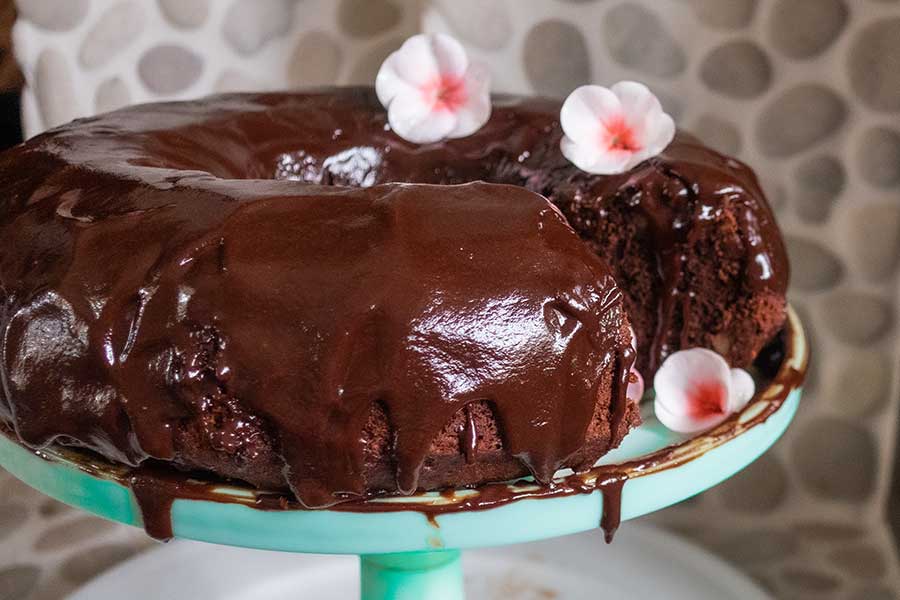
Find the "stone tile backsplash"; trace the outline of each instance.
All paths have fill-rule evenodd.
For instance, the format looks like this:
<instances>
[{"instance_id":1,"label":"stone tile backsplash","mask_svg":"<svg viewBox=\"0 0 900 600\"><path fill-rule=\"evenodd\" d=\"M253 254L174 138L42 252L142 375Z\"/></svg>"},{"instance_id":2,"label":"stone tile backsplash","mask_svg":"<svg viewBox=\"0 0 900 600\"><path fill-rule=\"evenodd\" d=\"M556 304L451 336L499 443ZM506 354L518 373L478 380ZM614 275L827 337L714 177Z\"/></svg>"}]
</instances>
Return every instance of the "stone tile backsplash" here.
<instances>
[{"instance_id":1,"label":"stone tile backsplash","mask_svg":"<svg viewBox=\"0 0 900 600\"><path fill-rule=\"evenodd\" d=\"M65 0L22 0L17 2L21 18L14 34L18 58L29 77L22 110L26 129L29 135L79 116L114 109L126 104L161 99L184 99L221 91L237 91L372 81L382 60L403 39L416 30L417 12L408 5L384 0L306 0Z\"/></svg>"},{"instance_id":2,"label":"stone tile backsplash","mask_svg":"<svg viewBox=\"0 0 900 600\"><path fill-rule=\"evenodd\" d=\"M269 89L340 83L370 83L384 57L417 30L451 32L494 69L495 89L562 96L584 82L611 83L625 78L645 80L683 125L720 150L737 155L755 167L778 214L793 263L791 298L811 332L815 351L813 372L799 416L783 441L739 476L694 500L651 518L703 543L740 566L782 598L883 600L900 595L900 565L888 515L899 405L897 323L900 250L900 2L884 0L179 0L18 0L20 19L14 38L27 83L24 98L25 125L29 135L76 117L132 103L167 98L187 98L225 90ZM71 511L0 475L0 594L4 598L51 599L148 544L140 533Z\"/></svg>"}]
</instances>

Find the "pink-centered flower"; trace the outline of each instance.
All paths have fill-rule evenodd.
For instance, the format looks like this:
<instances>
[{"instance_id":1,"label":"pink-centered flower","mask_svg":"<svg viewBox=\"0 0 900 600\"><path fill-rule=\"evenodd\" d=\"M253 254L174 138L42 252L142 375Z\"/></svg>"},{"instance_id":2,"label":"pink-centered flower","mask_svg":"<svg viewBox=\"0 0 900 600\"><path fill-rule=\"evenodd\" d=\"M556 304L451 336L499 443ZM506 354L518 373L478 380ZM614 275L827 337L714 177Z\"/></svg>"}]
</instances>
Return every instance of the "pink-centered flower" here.
<instances>
[{"instance_id":1,"label":"pink-centered flower","mask_svg":"<svg viewBox=\"0 0 900 600\"><path fill-rule=\"evenodd\" d=\"M654 406L656 416L668 429L683 433L694 433L714 427L745 406L753 396L755 389L754 381L748 372L742 369L731 369L723 357L711 350L703 348L694 348L673 353L662 363L654 378L655 399Z\"/></svg>"},{"instance_id":2,"label":"pink-centered flower","mask_svg":"<svg viewBox=\"0 0 900 600\"><path fill-rule=\"evenodd\" d=\"M594 174L615 174L627 171L641 162L662 152L674 138L675 124L671 117L664 112L658 99L644 84L624 80L609 88L593 85L585 85L574 90L565 101L561 109L560 119L564 135L560 144L563 155L582 170Z\"/></svg>"},{"instance_id":3,"label":"pink-centered flower","mask_svg":"<svg viewBox=\"0 0 900 600\"><path fill-rule=\"evenodd\" d=\"M489 72L483 65L470 61L462 45L453 37L443 34L420 34L410 38L384 61L376 78L376 92L381 103L387 108L389 124L395 133L408 141L421 144L471 135L487 122L491 112Z\"/></svg>"}]
</instances>

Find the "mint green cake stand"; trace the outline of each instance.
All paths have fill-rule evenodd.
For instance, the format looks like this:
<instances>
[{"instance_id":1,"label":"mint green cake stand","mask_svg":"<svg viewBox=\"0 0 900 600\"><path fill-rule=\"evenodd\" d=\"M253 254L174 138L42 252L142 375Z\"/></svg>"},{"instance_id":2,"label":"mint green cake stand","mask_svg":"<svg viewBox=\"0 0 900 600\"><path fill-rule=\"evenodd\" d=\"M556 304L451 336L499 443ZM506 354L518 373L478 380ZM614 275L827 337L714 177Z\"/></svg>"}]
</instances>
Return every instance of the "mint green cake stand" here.
<instances>
[{"instance_id":1,"label":"mint green cake stand","mask_svg":"<svg viewBox=\"0 0 900 600\"><path fill-rule=\"evenodd\" d=\"M411 509L385 512L360 512L288 510L266 511L252 507L256 492L246 488L224 486L215 490L224 501L176 499L170 513L176 537L229 545L290 552L361 555L362 600L460 600L464 597L460 555L462 549L526 542L594 529L601 521L603 499L600 492L518 500L487 509L439 514L431 521L422 513ZM728 479L760 456L782 435L796 412L801 394L800 383L807 364L808 348L799 322L792 310L789 316L786 355L780 375L749 404L737 421L746 423L784 399L765 421L724 437L712 431L687 440L664 428L648 413L644 424L628 435L621 447L604 458L601 464L623 464L671 445L682 445L676 462L631 474L622 491L621 519L630 520L677 503ZM51 497L105 518L141 527L142 517L130 489L109 472L109 466L84 463L65 451L47 450L39 455L0 434L0 464L19 479ZM434 493L413 497L412 502L435 503L450 501ZM459 496L478 492L460 489Z\"/></svg>"}]
</instances>

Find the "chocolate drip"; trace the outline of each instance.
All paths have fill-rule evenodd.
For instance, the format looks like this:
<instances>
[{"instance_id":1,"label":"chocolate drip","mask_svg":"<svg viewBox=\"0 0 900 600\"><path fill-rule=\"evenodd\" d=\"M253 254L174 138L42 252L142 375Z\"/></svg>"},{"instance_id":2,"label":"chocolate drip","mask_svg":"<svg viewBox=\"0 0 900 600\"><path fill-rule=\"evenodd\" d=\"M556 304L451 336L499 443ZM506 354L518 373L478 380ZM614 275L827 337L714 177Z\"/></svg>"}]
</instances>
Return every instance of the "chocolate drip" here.
<instances>
[{"instance_id":1,"label":"chocolate drip","mask_svg":"<svg viewBox=\"0 0 900 600\"><path fill-rule=\"evenodd\" d=\"M607 544L612 542L615 534L619 527L621 522L621 513L622 491L627 478L622 476L601 482L598 486L601 492L603 498L602 515L600 523L600 527L604 533L604 537Z\"/></svg>"},{"instance_id":2,"label":"chocolate drip","mask_svg":"<svg viewBox=\"0 0 900 600\"><path fill-rule=\"evenodd\" d=\"M221 501L221 496L216 493L217 485L203 480L195 479L189 474L176 471L159 464L145 464L140 467L125 471L119 480L130 487L135 498L140 511L144 528L148 535L157 540L166 541L174 537L171 513L175 500L204 500ZM274 501L282 509L288 509L290 504L284 497Z\"/></svg>"},{"instance_id":3,"label":"chocolate drip","mask_svg":"<svg viewBox=\"0 0 900 600\"><path fill-rule=\"evenodd\" d=\"M654 373L670 350L666 345L672 331L674 313L682 294L683 273L686 257L682 249L685 227L675 227L676 215L686 212L684 207L676 206L687 204L691 197L690 190L675 177L663 183L660 190L649 190L641 194L640 211L647 218L647 222L652 233L650 237L661 283L659 294L656 325L650 345L648 372ZM675 190L670 185L671 181L676 183ZM670 177L670 173L663 171L665 177ZM660 184L653 182L651 186Z\"/></svg>"},{"instance_id":4,"label":"chocolate drip","mask_svg":"<svg viewBox=\"0 0 900 600\"><path fill-rule=\"evenodd\" d=\"M203 480L195 479L189 474L176 471L157 464L151 465L146 464L137 468L129 470L121 476L120 481L131 488L141 514L143 526L149 536L162 542L174 538L172 519L172 506L176 500L191 500L222 501L222 496L215 491L219 485ZM290 501L282 496L268 502L282 511L292 508Z\"/></svg>"},{"instance_id":5,"label":"chocolate drip","mask_svg":"<svg viewBox=\"0 0 900 600\"><path fill-rule=\"evenodd\" d=\"M184 487L178 479L173 480L160 478L158 474L138 472L130 477L129 483L141 513L144 529L149 536L158 540L168 540L174 537L172 525L171 511L174 500L178 498Z\"/></svg>"}]
</instances>

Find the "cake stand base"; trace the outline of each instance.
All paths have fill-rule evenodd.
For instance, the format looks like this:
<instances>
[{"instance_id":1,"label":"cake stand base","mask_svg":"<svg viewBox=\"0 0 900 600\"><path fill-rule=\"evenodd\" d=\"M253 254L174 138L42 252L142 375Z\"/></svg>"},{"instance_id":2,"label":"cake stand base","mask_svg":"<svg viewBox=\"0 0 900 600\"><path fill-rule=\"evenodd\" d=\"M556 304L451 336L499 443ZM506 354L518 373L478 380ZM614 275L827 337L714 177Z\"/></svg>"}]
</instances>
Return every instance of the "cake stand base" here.
<instances>
[{"instance_id":1,"label":"cake stand base","mask_svg":"<svg viewBox=\"0 0 900 600\"><path fill-rule=\"evenodd\" d=\"M459 574L465 573L465 589L468 600L596 600L600 598L618 598L684 600L773 600L756 585L733 567L704 550L669 533L641 523L631 523L617 534L614 544L607 547L599 530L540 542L483 550L465 551L461 568L455 552L419 553L425 565L450 579L446 588L438 587L413 592L411 588L377 591L381 598L443 599L461 591ZM322 600L353 600L366 596L359 583L360 567L410 571L410 562L396 563L379 556L376 564L348 556L303 555L244 549L183 541L176 541L139 556L107 572L70 596L67 600L159 600L186 600L202 597L211 600L296 600L301 597ZM375 579L390 582L390 574Z\"/></svg>"}]
</instances>

